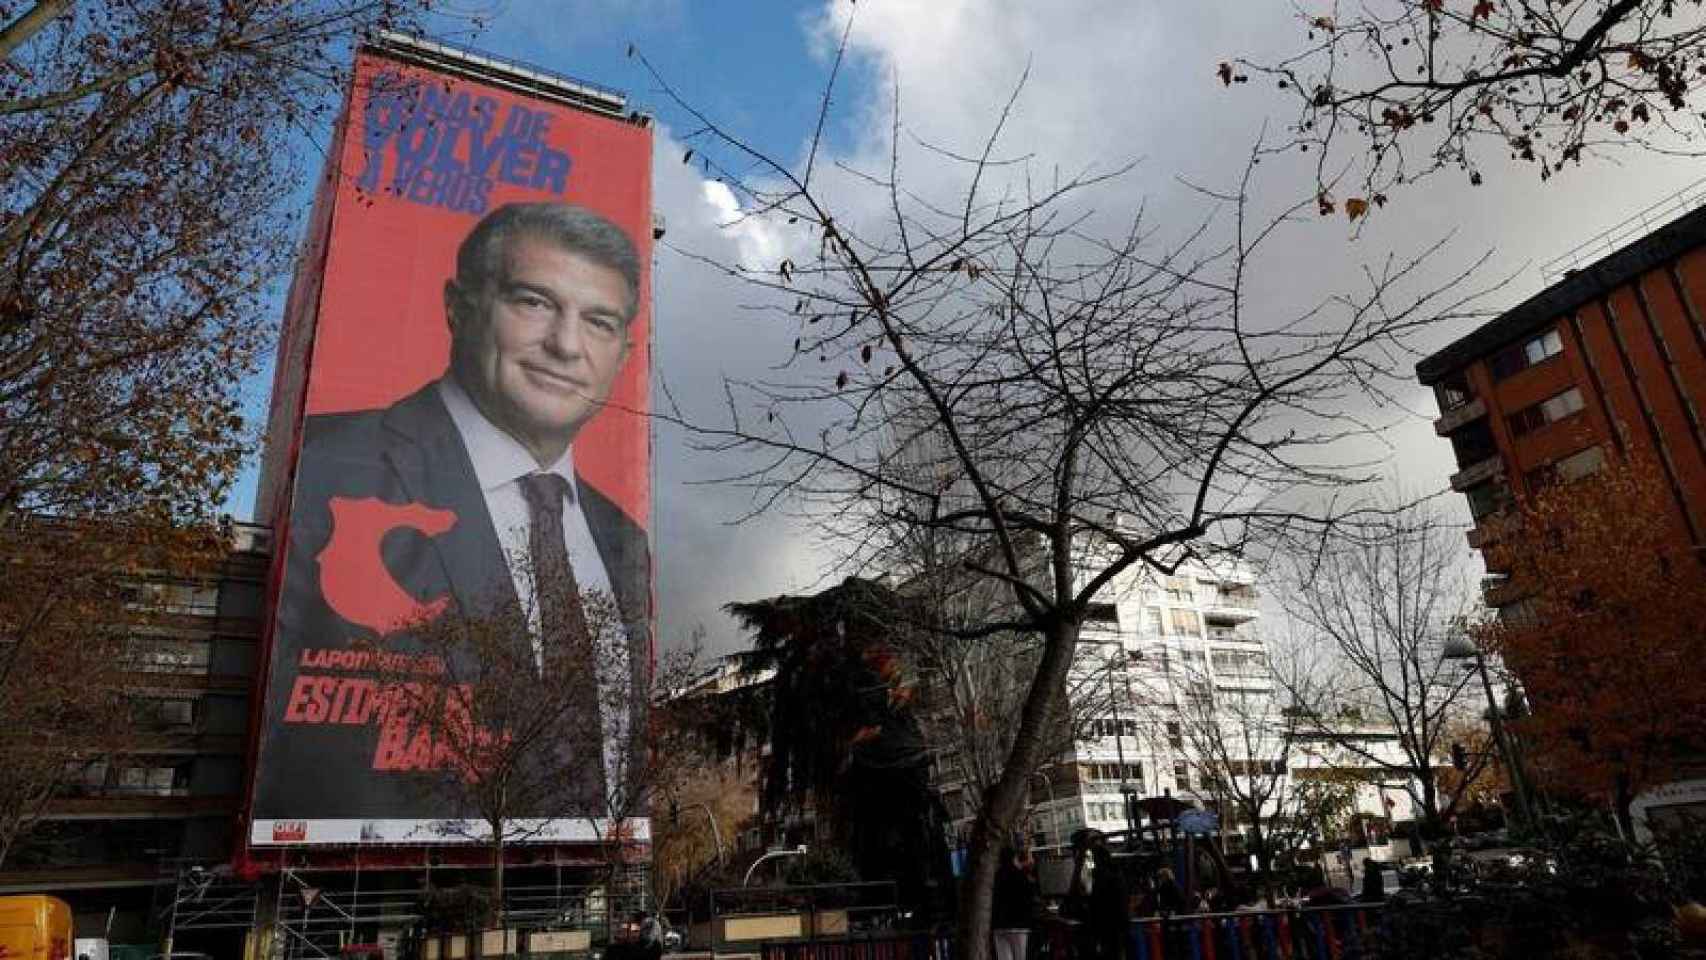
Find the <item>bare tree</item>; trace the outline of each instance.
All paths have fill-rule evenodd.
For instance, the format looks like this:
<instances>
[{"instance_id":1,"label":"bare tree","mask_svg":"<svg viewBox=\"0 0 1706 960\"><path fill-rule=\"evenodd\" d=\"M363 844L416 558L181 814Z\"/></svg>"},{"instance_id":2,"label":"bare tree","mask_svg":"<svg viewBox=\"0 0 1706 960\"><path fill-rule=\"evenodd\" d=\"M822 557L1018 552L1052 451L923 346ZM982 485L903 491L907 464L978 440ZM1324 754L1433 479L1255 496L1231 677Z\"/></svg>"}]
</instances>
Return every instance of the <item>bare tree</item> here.
<instances>
[{"instance_id":1,"label":"bare tree","mask_svg":"<svg viewBox=\"0 0 1706 960\"><path fill-rule=\"evenodd\" d=\"M636 665L626 626L613 598L592 591L577 595L585 620L538 616L536 612L570 600L568 586L540 583L525 602L493 604L474 611L453 608L434 619L382 637L370 647L384 701L381 740L419 755L413 767L429 771L421 788L452 812L432 827L445 835L488 844L493 862L493 910L503 910L505 847L518 842L593 842L613 869L637 856L635 819L649 815L649 791L667 755L652 752L648 709L655 691L668 689L689 674L692 651L671 655L655 673L649 663Z\"/></svg>"},{"instance_id":2,"label":"bare tree","mask_svg":"<svg viewBox=\"0 0 1706 960\"><path fill-rule=\"evenodd\" d=\"M980 544L961 559L966 571L999 583L1012 600L987 620L954 628L967 640L1023 637L1036 650L1011 743L986 792L971 838L956 939L961 956L978 960L987 954L991 890L1000 839L1020 818L1033 773L1046 758L1087 615L1113 579L1138 566L1170 571L1187 557L1241 552L1254 538L1280 537L1346 521L1348 510L1312 511L1308 495L1355 481L1329 448L1369 429L1353 415L1384 390L1412 336L1440 318L1462 315L1473 300L1462 269L1423 284L1419 271L1439 246L1370 267L1359 290L1325 294L1301 311L1280 315L1255 300L1250 289L1266 251L1316 203L1312 196L1264 217L1251 196L1258 146L1241 182L1225 193L1202 193L1210 214L1178 244L1160 243L1140 211L1109 235L1094 211L1096 191L1117 173L1036 179L1030 163L999 159L1004 118L984 145L966 155L937 151L932 160L963 169L958 195L934 199L914 195L901 169L899 123L887 169L833 174L818 163L818 139L796 165L772 158L692 107L659 77L664 94L692 118L695 155L729 184L749 212L804 241L776 264L712 264L757 288L778 319L798 331L797 348L764 382L729 382L727 421L667 411L663 415L690 427L706 450L759 455L764 463L741 475L762 507L788 499L818 511L853 565L881 570L921 527L955 531ZM930 471L900 451L914 444L930 452Z\"/></svg>"},{"instance_id":3,"label":"bare tree","mask_svg":"<svg viewBox=\"0 0 1706 960\"><path fill-rule=\"evenodd\" d=\"M1347 158L1361 168L1362 196L1346 199L1345 210L1353 219L1386 202L1388 189L1452 167L1479 186L1488 153L1533 163L1544 180L1590 153L1632 145L1664 151L1698 152L1701 148L1697 95L1706 75L1706 28L1698 4L1663 0L1568 0L1540 3L1523 0L1384 0L1365 4L1329 4L1298 15L1304 49L1277 62L1227 61L1217 67L1222 84L1243 83L1253 74L1275 83L1298 103L1295 131L1306 148L1315 148L1324 214L1332 211L1327 189Z\"/></svg>"},{"instance_id":4,"label":"bare tree","mask_svg":"<svg viewBox=\"0 0 1706 960\"><path fill-rule=\"evenodd\" d=\"M1448 755L1453 730L1474 711L1478 689L1459 665L1442 657L1444 640L1465 629L1477 603L1467 572L1460 531L1440 519L1427 502L1398 507L1384 525L1331 545L1296 568L1287 611L1330 653L1337 668L1290 680L1288 692L1309 717L1308 732L1404 782L1421 814L1427 841L1440 837L1444 819L1453 813L1485 761L1483 754L1465 775L1441 780L1440 758ZM1368 735L1371 728L1396 734L1399 749L1395 754L1376 749Z\"/></svg>"},{"instance_id":5,"label":"bare tree","mask_svg":"<svg viewBox=\"0 0 1706 960\"><path fill-rule=\"evenodd\" d=\"M896 644L908 675L917 687L917 713L922 745L930 754L939 783L957 783L958 812L977 819L1000 775L1019 729L1022 707L1043 651L1036 634L1021 632L988 637L977 630L981 625L1017 616L1010 590L998 580L971 571L980 538L926 523L903 533L907 541L886 557L906 599L897 623ZM1116 699L1115 677L1126 683L1124 656L1090 657L1079 654L1059 696L1065 707L1043 733L1039 753L1044 765L1056 760L1089 732L1094 721L1107 715ZM1042 774L1044 789L1051 795L1057 785ZM1034 568L1042 573L1040 552Z\"/></svg>"},{"instance_id":6,"label":"bare tree","mask_svg":"<svg viewBox=\"0 0 1706 960\"><path fill-rule=\"evenodd\" d=\"M1246 664L1215 665L1215 675L1229 682L1218 688L1206 675L1196 681L1206 695L1181 697L1181 737L1206 791L1219 799L1223 830L1245 827L1256 858L1262 893L1271 907L1274 902L1273 868L1284 825L1309 815L1305 807L1313 796L1293 790L1289 773L1294 756L1295 736L1302 718L1298 711L1288 710L1267 686L1273 676L1264 655L1251 653Z\"/></svg>"}]
</instances>

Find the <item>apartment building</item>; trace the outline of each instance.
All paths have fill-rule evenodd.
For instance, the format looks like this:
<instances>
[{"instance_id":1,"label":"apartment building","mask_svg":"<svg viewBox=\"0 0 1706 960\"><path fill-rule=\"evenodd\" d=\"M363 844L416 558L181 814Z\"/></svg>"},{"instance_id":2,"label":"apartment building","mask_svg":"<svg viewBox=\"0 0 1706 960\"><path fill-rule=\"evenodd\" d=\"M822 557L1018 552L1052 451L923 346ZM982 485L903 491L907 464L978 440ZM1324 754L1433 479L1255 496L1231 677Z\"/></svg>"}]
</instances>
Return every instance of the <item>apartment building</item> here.
<instances>
[{"instance_id":1,"label":"apartment building","mask_svg":"<svg viewBox=\"0 0 1706 960\"><path fill-rule=\"evenodd\" d=\"M194 576L169 572L121 581L125 607L135 620L92 627L126 631L120 681L131 706L131 725L113 754L74 767L38 823L10 850L0 876L0 893L52 893L73 906L77 937L109 937L113 943L143 945L152 954L162 939L180 872L194 865L214 866L230 862L243 786L252 683L271 545L269 529L234 523L227 530L228 552L215 571ZM229 936L206 945L232 947Z\"/></svg>"},{"instance_id":2,"label":"apartment building","mask_svg":"<svg viewBox=\"0 0 1706 960\"><path fill-rule=\"evenodd\" d=\"M1106 831L1125 830L1143 819L1137 800L1167 794L1201 806L1218 802L1194 752L1192 729L1237 698L1247 717L1261 713L1274 694L1267 652L1255 627L1262 613L1254 575L1241 565L1188 562L1166 577L1137 569L1118 579L1106 590L1107 601L1091 606L1068 688L1073 710L1063 750L1032 779L1030 819L1031 843L1040 850L1066 846L1073 831L1087 827ZM956 837L968 835L973 812L950 756L933 763L933 775ZM1249 758L1258 776L1280 751L1276 744ZM1222 720L1236 724L1238 718L1226 713Z\"/></svg>"},{"instance_id":3,"label":"apartment building","mask_svg":"<svg viewBox=\"0 0 1706 960\"><path fill-rule=\"evenodd\" d=\"M1477 525L1468 535L1471 546L1485 547L1490 519L1543 486L1592 474L1608 459L1640 455L1658 464L1670 489L1672 506L1696 549L1706 534L1706 433L1701 413L1706 381L1706 209L1697 209L1631 240L1590 263L1563 271L1549 287L1417 364L1419 381L1433 389L1441 412L1434 429L1451 443L1458 471L1450 478L1453 489L1464 494ZM1609 235L1624 238L1632 233L1627 224ZM1612 246L1601 238L1594 249Z\"/></svg>"}]
</instances>

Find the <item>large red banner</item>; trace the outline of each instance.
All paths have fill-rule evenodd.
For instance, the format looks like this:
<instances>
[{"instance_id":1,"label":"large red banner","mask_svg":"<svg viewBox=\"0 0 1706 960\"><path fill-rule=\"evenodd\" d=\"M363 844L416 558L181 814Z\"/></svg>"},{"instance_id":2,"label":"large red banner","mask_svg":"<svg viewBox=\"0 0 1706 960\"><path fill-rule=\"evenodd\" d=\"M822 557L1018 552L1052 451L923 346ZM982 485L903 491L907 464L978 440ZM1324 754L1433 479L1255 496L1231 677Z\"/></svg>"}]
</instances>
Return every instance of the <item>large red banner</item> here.
<instances>
[{"instance_id":1,"label":"large red banner","mask_svg":"<svg viewBox=\"0 0 1706 960\"><path fill-rule=\"evenodd\" d=\"M435 823L468 815L423 786L442 758L419 746L374 668L385 636L446 612L541 599L516 567L521 552L566 558L571 584L610 595L619 609L636 698L650 666L649 439L648 424L651 230L650 129L608 104L588 110L530 76L532 93L486 61L444 72L369 49L361 54L290 305L279 363L261 504L283 536L251 802L250 844L445 842ZM561 809L529 809L527 835L542 842L610 837L608 814L568 790ZM615 761L608 756L584 758L588 771Z\"/></svg>"}]
</instances>

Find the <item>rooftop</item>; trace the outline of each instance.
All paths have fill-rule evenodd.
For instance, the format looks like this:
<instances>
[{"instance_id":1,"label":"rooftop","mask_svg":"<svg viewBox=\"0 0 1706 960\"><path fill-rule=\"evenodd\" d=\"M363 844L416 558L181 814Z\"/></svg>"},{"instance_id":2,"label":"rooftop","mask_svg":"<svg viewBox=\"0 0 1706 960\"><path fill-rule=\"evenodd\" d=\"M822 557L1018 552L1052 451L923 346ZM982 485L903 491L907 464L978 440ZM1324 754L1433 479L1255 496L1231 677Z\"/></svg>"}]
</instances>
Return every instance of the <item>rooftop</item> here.
<instances>
[{"instance_id":1,"label":"rooftop","mask_svg":"<svg viewBox=\"0 0 1706 960\"><path fill-rule=\"evenodd\" d=\"M1422 384L1431 386L1461 368L1544 327L1560 317L1626 283L1633 278L1673 260L1692 249L1706 243L1706 206L1691 211L1583 268L1565 272L1563 279L1416 364L1416 373Z\"/></svg>"},{"instance_id":2,"label":"rooftop","mask_svg":"<svg viewBox=\"0 0 1706 960\"><path fill-rule=\"evenodd\" d=\"M622 91L572 77L539 65L512 58L504 58L468 47L457 47L394 31L381 31L364 42L364 48L390 58L506 88L592 112L620 118L626 116L627 96Z\"/></svg>"}]
</instances>

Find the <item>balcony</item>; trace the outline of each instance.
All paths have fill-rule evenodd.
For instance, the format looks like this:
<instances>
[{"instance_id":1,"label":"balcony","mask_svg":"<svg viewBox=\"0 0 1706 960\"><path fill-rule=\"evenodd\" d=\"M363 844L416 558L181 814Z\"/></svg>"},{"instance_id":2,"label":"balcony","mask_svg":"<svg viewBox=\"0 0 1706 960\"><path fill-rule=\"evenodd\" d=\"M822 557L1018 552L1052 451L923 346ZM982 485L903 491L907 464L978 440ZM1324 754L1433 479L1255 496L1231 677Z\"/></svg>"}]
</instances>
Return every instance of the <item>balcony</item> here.
<instances>
[{"instance_id":1,"label":"balcony","mask_svg":"<svg viewBox=\"0 0 1706 960\"><path fill-rule=\"evenodd\" d=\"M1219 590L1206 600L1203 609L1204 617L1211 621L1242 623L1259 617L1259 595L1253 588L1243 588L1235 591Z\"/></svg>"},{"instance_id":2,"label":"balcony","mask_svg":"<svg viewBox=\"0 0 1706 960\"><path fill-rule=\"evenodd\" d=\"M1437 435L1443 437L1448 436L1465 425L1486 415L1486 406L1482 398L1476 397L1447 411L1434 421L1434 428Z\"/></svg>"},{"instance_id":3,"label":"balcony","mask_svg":"<svg viewBox=\"0 0 1706 960\"><path fill-rule=\"evenodd\" d=\"M1470 465L1451 476L1450 485L1454 491L1463 492L1476 485L1501 474L1504 468L1502 458L1495 453Z\"/></svg>"}]
</instances>

